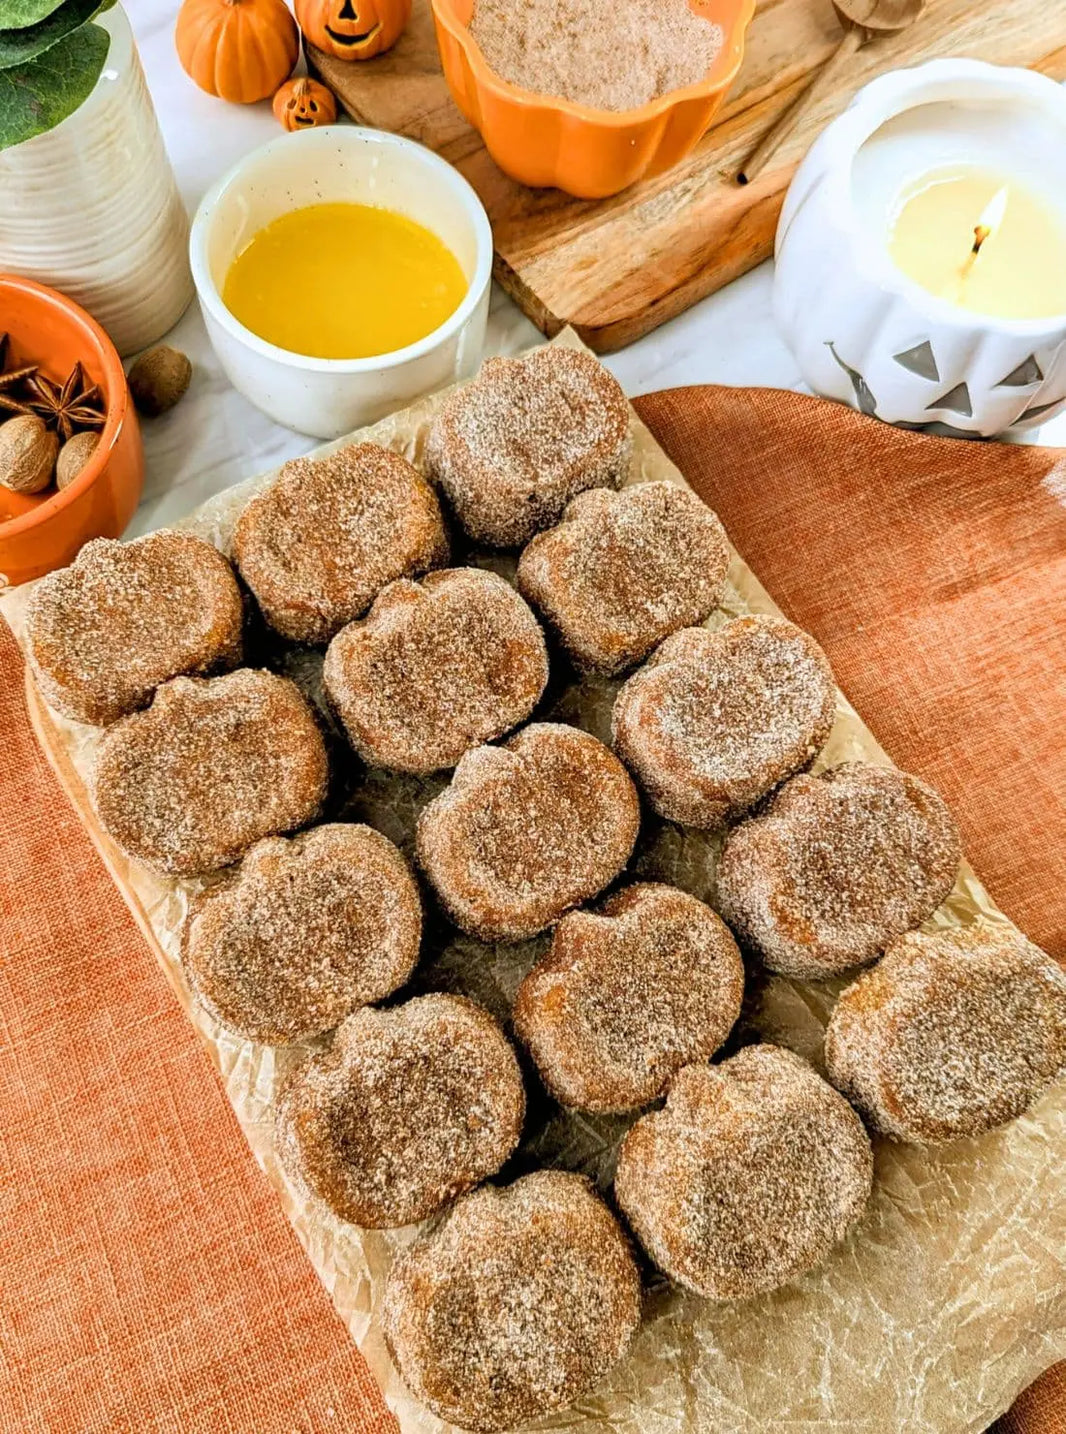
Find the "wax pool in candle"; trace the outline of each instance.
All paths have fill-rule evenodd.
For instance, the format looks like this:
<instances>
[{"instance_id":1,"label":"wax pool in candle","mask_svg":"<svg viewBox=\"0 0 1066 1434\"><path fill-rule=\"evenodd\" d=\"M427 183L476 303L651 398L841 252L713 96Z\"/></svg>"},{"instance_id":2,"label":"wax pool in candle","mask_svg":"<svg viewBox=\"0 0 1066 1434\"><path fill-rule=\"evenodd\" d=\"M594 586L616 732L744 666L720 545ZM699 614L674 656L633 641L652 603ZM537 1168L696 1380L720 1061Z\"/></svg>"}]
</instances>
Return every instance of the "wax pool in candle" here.
<instances>
[{"instance_id":1,"label":"wax pool in candle","mask_svg":"<svg viewBox=\"0 0 1066 1434\"><path fill-rule=\"evenodd\" d=\"M1027 319L1066 313L1066 217L1038 192L998 172L965 166L931 172L904 188L897 203L888 248L895 265L931 293L971 311L1004 318ZM982 240L974 254L975 236Z\"/></svg>"}]
</instances>

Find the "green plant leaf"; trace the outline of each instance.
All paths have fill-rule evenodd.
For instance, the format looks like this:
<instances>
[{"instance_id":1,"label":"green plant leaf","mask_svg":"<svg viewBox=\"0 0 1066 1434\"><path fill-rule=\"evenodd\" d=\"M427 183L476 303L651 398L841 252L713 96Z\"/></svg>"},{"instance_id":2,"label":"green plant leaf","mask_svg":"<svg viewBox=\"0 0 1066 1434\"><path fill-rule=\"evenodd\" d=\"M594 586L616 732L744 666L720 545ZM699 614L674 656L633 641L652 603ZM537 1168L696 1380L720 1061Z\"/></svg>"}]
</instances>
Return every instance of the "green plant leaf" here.
<instances>
[{"instance_id":1,"label":"green plant leaf","mask_svg":"<svg viewBox=\"0 0 1066 1434\"><path fill-rule=\"evenodd\" d=\"M10 147L54 127L78 108L92 90L106 60L111 38L100 26L90 24L69 35L26 64L0 70L0 149Z\"/></svg>"},{"instance_id":2,"label":"green plant leaf","mask_svg":"<svg viewBox=\"0 0 1066 1434\"><path fill-rule=\"evenodd\" d=\"M0 0L0 28L22 28L37 24L58 8L64 0Z\"/></svg>"},{"instance_id":3,"label":"green plant leaf","mask_svg":"<svg viewBox=\"0 0 1066 1434\"><path fill-rule=\"evenodd\" d=\"M0 30L0 70L28 62L86 23L102 8L100 0L64 0L53 13L35 25L18 29Z\"/></svg>"}]
</instances>

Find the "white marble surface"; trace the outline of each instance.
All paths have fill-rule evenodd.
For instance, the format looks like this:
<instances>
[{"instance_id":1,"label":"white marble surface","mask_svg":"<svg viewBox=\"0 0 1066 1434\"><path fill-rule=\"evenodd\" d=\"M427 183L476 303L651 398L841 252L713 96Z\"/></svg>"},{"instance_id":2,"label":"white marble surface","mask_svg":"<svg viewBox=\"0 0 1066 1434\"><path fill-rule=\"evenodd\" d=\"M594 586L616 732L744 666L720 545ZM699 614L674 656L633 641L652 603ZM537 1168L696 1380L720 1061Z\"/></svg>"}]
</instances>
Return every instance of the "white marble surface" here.
<instances>
[{"instance_id":1,"label":"white marble surface","mask_svg":"<svg viewBox=\"0 0 1066 1434\"><path fill-rule=\"evenodd\" d=\"M193 383L186 398L169 416L142 424L148 465L144 498L130 535L152 529L185 513L217 491L310 448L313 442L275 425L235 392L220 371L194 304L174 330L169 340L190 355L195 366ZM770 310L771 266L766 264L606 361L631 396L665 387L710 382L748 386L803 387L794 361L776 333ZM185 203L192 212L207 186L246 152L276 136L278 129L267 102L251 106L228 105L199 91L181 70L172 42L176 0L126 0L164 137ZM494 292L487 351L514 352L537 340L537 331L501 291ZM1066 443L1066 417L1044 428L1041 441Z\"/></svg>"}]
</instances>

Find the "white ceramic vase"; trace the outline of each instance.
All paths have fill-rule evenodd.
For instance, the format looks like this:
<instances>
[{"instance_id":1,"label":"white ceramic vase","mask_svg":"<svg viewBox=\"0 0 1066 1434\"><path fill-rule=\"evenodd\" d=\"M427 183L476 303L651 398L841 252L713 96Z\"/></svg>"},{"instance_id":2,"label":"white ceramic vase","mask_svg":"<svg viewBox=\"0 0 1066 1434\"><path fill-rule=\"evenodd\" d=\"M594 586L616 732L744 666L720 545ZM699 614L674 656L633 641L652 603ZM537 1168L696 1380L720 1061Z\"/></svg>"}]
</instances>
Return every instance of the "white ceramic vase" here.
<instances>
[{"instance_id":1,"label":"white ceramic vase","mask_svg":"<svg viewBox=\"0 0 1066 1434\"><path fill-rule=\"evenodd\" d=\"M96 86L77 111L53 129L0 152L0 269L39 280L68 294L99 321L123 356L151 345L176 322L192 298L193 289L187 254L188 221L166 154L129 23L121 7L116 6L96 20L111 35L110 51Z\"/></svg>"},{"instance_id":2,"label":"white ceramic vase","mask_svg":"<svg viewBox=\"0 0 1066 1434\"><path fill-rule=\"evenodd\" d=\"M888 211L906 178L945 163L984 164L1066 196L1066 91L1041 74L969 60L940 60L880 77L861 90L849 108L823 132L800 165L787 194L777 231L774 309L778 326L811 389L890 422L971 437L996 435L1041 425L1066 406L1066 314L1047 319L1007 320L971 312L933 296L899 271L887 253Z\"/></svg>"}]
</instances>

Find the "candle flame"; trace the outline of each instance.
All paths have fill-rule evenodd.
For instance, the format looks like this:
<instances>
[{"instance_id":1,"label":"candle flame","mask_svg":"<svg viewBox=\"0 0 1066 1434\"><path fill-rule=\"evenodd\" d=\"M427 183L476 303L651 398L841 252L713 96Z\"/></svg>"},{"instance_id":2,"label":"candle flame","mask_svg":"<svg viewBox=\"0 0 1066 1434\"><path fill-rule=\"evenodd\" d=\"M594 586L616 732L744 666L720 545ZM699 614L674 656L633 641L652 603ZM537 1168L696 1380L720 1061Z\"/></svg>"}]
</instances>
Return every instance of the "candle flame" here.
<instances>
[{"instance_id":1,"label":"candle flame","mask_svg":"<svg viewBox=\"0 0 1066 1434\"><path fill-rule=\"evenodd\" d=\"M989 236L1002 224L1007 208L1009 193L1007 186L1003 186L993 196L982 212L974 231L975 238L972 252L975 256Z\"/></svg>"}]
</instances>

